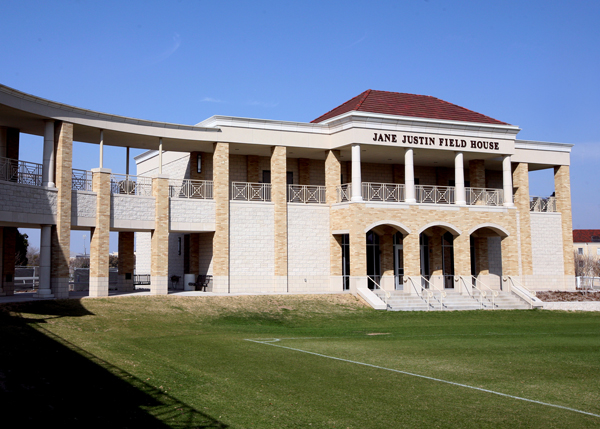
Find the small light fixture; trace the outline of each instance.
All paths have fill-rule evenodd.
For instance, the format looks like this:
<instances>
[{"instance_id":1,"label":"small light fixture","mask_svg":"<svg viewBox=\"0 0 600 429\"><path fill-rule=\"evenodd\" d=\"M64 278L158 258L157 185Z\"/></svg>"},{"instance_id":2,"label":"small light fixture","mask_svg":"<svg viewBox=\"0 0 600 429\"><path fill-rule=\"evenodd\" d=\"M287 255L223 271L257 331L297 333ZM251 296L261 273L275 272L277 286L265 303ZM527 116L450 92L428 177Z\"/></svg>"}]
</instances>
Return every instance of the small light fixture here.
<instances>
[{"instance_id":1,"label":"small light fixture","mask_svg":"<svg viewBox=\"0 0 600 429\"><path fill-rule=\"evenodd\" d=\"M200 173L201 173L201 154L198 154L197 157L197 172Z\"/></svg>"}]
</instances>

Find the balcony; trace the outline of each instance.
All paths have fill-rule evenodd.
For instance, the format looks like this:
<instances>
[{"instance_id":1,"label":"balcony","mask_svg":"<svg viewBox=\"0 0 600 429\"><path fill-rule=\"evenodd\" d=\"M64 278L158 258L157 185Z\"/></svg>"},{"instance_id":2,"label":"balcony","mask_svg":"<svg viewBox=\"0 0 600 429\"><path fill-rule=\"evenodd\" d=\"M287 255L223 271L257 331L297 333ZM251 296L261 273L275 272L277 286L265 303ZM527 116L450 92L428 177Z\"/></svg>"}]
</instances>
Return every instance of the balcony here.
<instances>
[{"instance_id":1,"label":"balcony","mask_svg":"<svg viewBox=\"0 0 600 429\"><path fill-rule=\"evenodd\" d=\"M126 195L147 196L152 197L152 178L150 177L137 176L117 174L111 174L111 195Z\"/></svg>"},{"instance_id":2,"label":"balcony","mask_svg":"<svg viewBox=\"0 0 600 429\"><path fill-rule=\"evenodd\" d=\"M239 201L271 202L271 183L259 183L237 182L231 182L231 200Z\"/></svg>"},{"instance_id":3,"label":"balcony","mask_svg":"<svg viewBox=\"0 0 600 429\"><path fill-rule=\"evenodd\" d=\"M171 179L169 182L169 198L196 199L213 199L213 181L193 180L186 179L182 180L175 180Z\"/></svg>"},{"instance_id":4,"label":"balcony","mask_svg":"<svg viewBox=\"0 0 600 429\"><path fill-rule=\"evenodd\" d=\"M553 196L548 197L530 196L530 212L557 212L556 199L557 198Z\"/></svg>"},{"instance_id":5,"label":"balcony","mask_svg":"<svg viewBox=\"0 0 600 429\"><path fill-rule=\"evenodd\" d=\"M24 161L0 157L0 180L21 184L36 186L42 186L42 164L40 164Z\"/></svg>"},{"instance_id":6,"label":"balcony","mask_svg":"<svg viewBox=\"0 0 600 429\"><path fill-rule=\"evenodd\" d=\"M288 185L287 201L291 203L316 204L326 204L326 186L300 185Z\"/></svg>"}]
</instances>

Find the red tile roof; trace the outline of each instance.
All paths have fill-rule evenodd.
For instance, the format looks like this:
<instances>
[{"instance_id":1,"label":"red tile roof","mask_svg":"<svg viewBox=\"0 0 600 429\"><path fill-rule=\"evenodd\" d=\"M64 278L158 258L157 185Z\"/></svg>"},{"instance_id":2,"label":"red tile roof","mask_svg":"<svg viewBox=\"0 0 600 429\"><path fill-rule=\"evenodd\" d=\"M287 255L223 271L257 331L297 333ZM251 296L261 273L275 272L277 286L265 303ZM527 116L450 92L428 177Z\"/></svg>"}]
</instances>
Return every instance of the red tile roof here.
<instances>
[{"instance_id":1,"label":"red tile roof","mask_svg":"<svg viewBox=\"0 0 600 429\"><path fill-rule=\"evenodd\" d=\"M600 229L581 229L579 230L573 230L573 243L581 243L600 242Z\"/></svg>"},{"instance_id":2,"label":"red tile roof","mask_svg":"<svg viewBox=\"0 0 600 429\"><path fill-rule=\"evenodd\" d=\"M318 123L351 111L356 111L413 117L493 124L508 125L508 124L451 103L429 96L373 90L369 89L321 116L310 122Z\"/></svg>"}]
</instances>

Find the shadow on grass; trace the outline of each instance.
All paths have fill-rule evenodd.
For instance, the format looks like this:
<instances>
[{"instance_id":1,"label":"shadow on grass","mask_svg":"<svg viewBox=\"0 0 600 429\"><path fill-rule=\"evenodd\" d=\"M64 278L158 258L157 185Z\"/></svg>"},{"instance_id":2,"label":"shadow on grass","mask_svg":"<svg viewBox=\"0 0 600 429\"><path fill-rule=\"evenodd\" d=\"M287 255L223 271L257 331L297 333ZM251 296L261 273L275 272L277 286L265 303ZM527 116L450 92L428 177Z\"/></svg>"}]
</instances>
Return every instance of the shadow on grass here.
<instances>
[{"instance_id":1,"label":"shadow on grass","mask_svg":"<svg viewBox=\"0 0 600 429\"><path fill-rule=\"evenodd\" d=\"M45 330L42 325L49 319L61 317L81 317L92 315L76 300L11 304L0 307L0 403L4 412L3 422L14 421L6 427L56 427L175 428L227 428L228 426L172 397L151 385ZM20 316L21 312L40 315L44 317L26 319ZM38 324L38 329L33 328L32 324Z\"/></svg>"}]
</instances>

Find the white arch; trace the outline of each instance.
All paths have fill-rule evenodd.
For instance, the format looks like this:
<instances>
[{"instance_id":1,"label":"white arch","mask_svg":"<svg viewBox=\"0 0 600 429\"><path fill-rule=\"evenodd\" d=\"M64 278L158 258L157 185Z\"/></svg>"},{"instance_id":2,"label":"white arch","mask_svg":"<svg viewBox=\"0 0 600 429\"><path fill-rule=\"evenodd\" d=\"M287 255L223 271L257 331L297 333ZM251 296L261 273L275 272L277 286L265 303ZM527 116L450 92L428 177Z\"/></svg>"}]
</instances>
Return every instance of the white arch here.
<instances>
[{"instance_id":1,"label":"white arch","mask_svg":"<svg viewBox=\"0 0 600 429\"><path fill-rule=\"evenodd\" d=\"M385 225L394 227L404 234L404 235L411 234L411 232L410 228L399 222L394 221L390 220L385 220L381 221L378 221L370 225L366 228L364 232L366 233L375 228L379 226Z\"/></svg>"},{"instance_id":2,"label":"white arch","mask_svg":"<svg viewBox=\"0 0 600 429\"><path fill-rule=\"evenodd\" d=\"M438 221L434 221L422 227L418 232L418 234L420 234L424 231L431 227L438 226L444 228L450 232L454 235L461 235L462 231L455 226L447 222Z\"/></svg>"},{"instance_id":3,"label":"white arch","mask_svg":"<svg viewBox=\"0 0 600 429\"><path fill-rule=\"evenodd\" d=\"M511 234L505 228L499 225L492 223L485 223L477 225L468 232L469 236L479 229L484 228L489 228L491 229L499 235L503 237L509 236Z\"/></svg>"}]
</instances>

